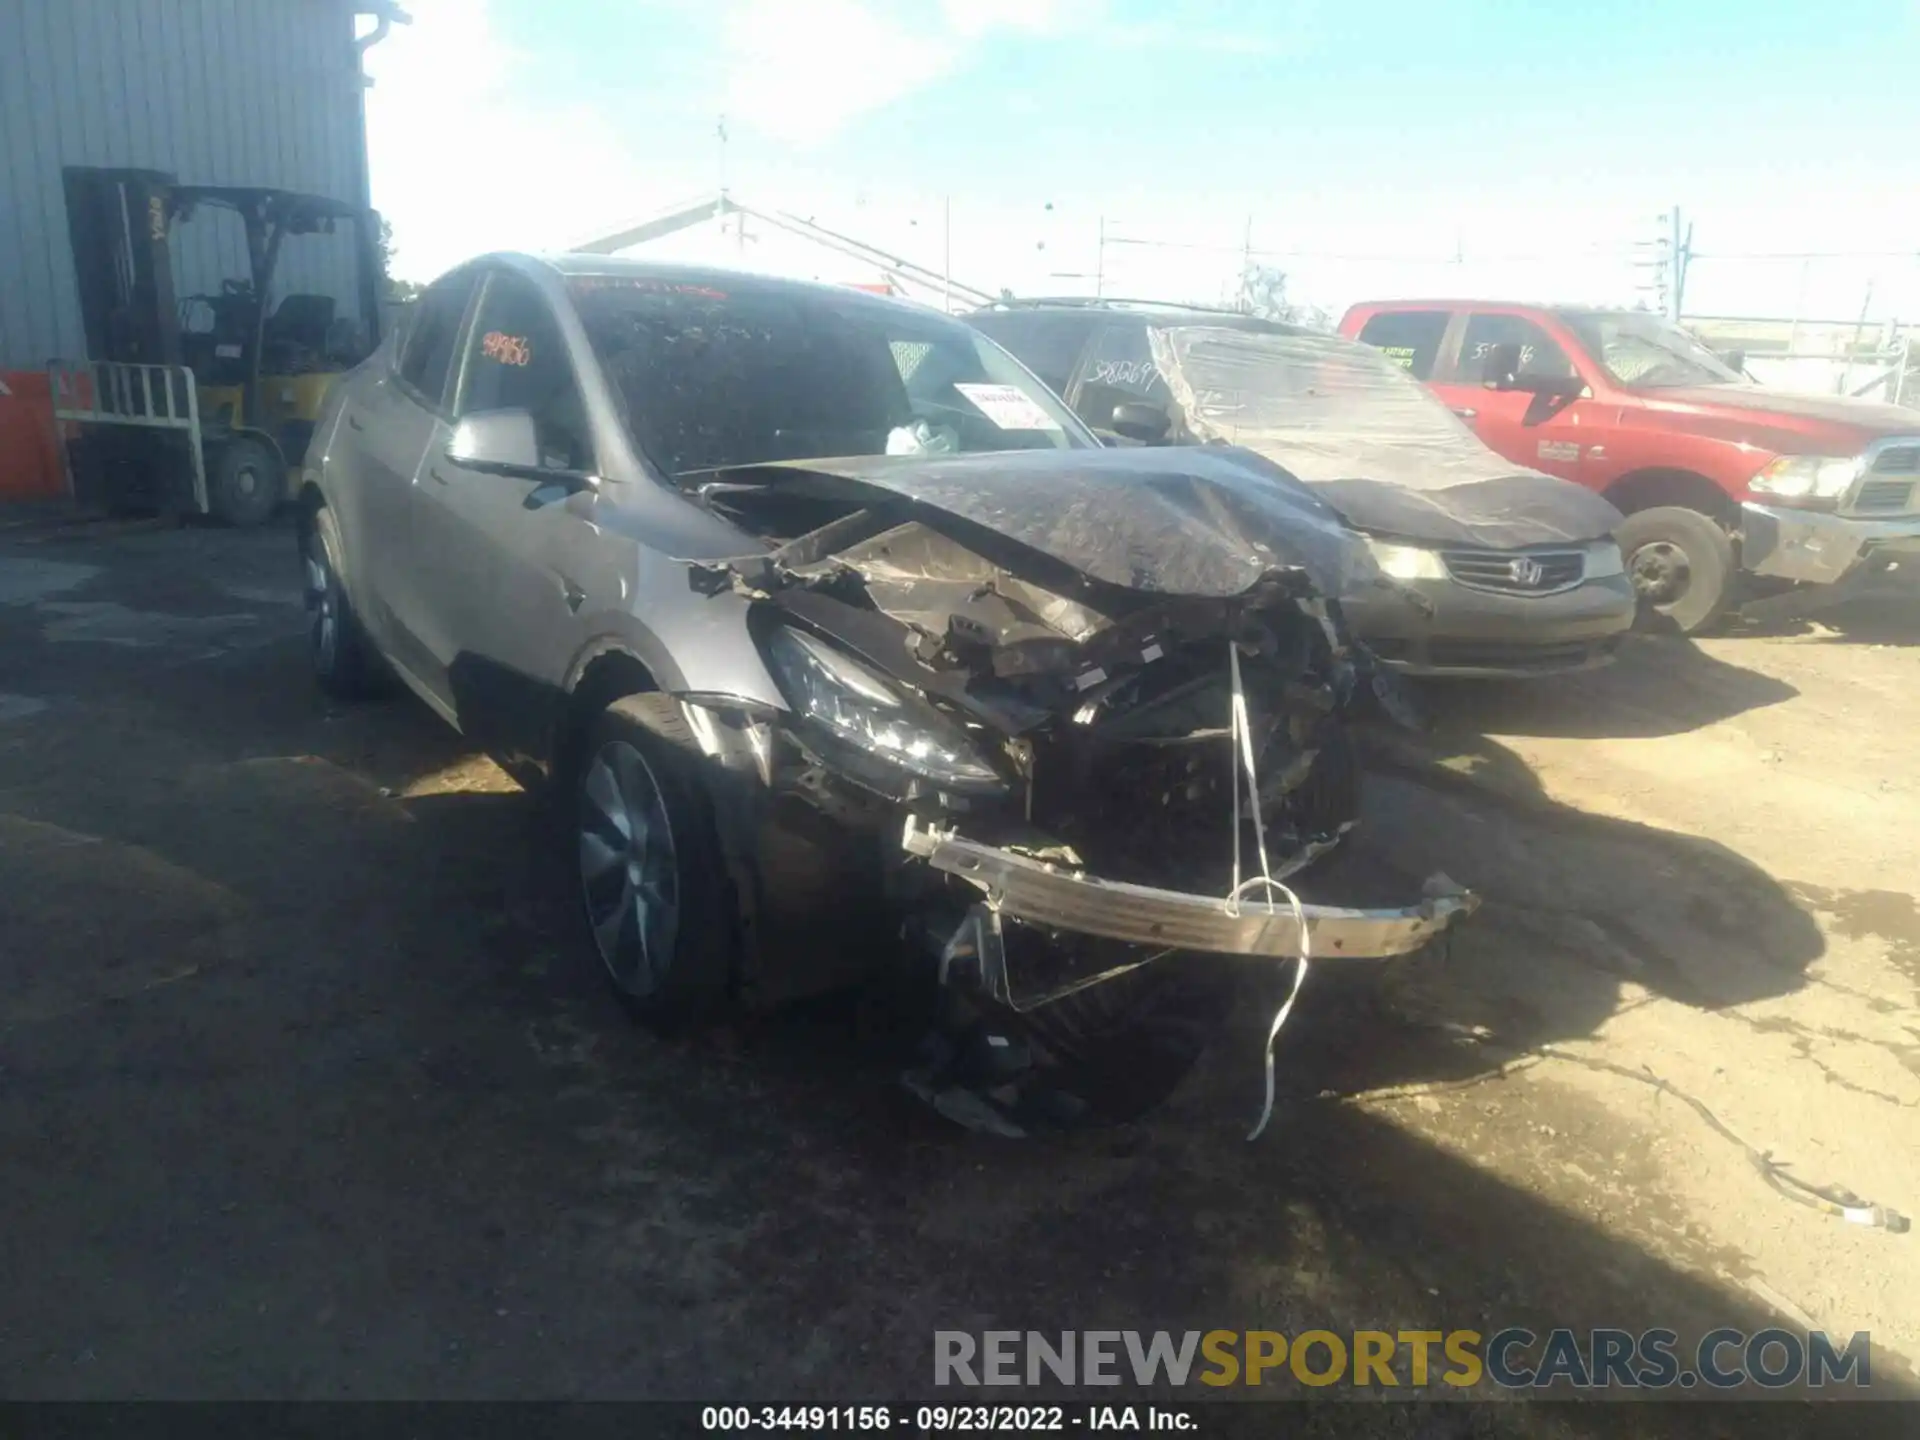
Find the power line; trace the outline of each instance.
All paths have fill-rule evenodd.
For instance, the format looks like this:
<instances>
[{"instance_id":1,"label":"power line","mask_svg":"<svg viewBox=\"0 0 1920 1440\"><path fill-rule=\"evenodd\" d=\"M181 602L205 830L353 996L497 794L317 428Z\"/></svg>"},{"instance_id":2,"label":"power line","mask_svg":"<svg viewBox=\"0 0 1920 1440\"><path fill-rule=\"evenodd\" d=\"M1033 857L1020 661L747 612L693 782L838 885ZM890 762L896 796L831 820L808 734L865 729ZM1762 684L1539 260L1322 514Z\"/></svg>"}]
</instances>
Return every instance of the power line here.
<instances>
[{"instance_id":1,"label":"power line","mask_svg":"<svg viewBox=\"0 0 1920 1440\"><path fill-rule=\"evenodd\" d=\"M1798 252L1724 252L1720 253L1694 252L1692 258L1725 261L1764 261L1842 259L1901 259L1920 260L1920 251L1904 250L1881 251L1820 251Z\"/></svg>"},{"instance_id":2,"label":"power line","mask_svg":"<svg viewBox=\"0 0 1920 1440\"><path fill-rule=\"evenodd\" d=\"M1449 253L1389 254L1333 250L1257 248L1245 245L1164 240L1107 234L1104 245L1217 253L1253 258L1284 259L1310 258L1391 263L1421 263L1454 264L1470 258L1477 263L1545 262L1573 258L1632 258L1642 248L1631 241L1617 245L1525 253L1469 253L1462 244ZM1832 250L1785 252L1690 252L1689 259L1721 262L1865 259L1903 259L1920 261L1920 250Z\"/></svg>"}]
</instances>

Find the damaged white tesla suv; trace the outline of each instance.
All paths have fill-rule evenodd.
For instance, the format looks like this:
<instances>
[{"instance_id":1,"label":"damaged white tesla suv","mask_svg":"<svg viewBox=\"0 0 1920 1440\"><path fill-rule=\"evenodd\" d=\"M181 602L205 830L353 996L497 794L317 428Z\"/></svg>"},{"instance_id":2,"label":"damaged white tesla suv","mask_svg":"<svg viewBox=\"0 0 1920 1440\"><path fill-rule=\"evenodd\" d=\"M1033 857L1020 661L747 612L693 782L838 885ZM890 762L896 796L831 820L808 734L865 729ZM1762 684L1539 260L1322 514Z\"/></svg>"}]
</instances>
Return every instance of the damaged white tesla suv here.
<instances>
[{"instance_id":1,"label":"damaged white tesla suv","mask_svg":"<svg viewBox=\"0 0 1920 1440\"><path fill-rule=\"evenodd\" d=\"M724 1002L762 1007L881 974L911 978L929 1038L909 1081L952 1117L1003 1131L1138 1113L1172 1088L1220 1012L1209 977L1235 956L1304 974L1309 960L1401 955L1426 945L1475 903L1442 879L1392 908L1307 904L1299 873L1354 823L1358 779L1347 719L1378 679L1329 599L1368 579L1367 549L1279 466L1237 448L1109 449L992 340L934 311L856 292L740 274L585 257L494 256L472 261L430 286L399 333L334 387L305 463L300 523L314 668L327 691L348 696L387 671L520 778L562 786L583 931L619 993L645 1020L680 1023Z\"/></svg>"}]
</instances>

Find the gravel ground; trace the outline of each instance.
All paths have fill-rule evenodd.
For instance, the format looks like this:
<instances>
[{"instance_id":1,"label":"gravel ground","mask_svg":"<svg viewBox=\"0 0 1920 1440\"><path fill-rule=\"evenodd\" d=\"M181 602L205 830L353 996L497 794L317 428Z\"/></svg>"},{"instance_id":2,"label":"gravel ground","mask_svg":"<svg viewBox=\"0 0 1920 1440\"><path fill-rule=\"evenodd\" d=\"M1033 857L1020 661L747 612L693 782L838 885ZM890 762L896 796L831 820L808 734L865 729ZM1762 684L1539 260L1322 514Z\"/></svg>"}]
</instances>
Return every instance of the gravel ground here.
<instances>
[{"instance_id":1,"label":"gravel ground","mask_svg":"<svg viewBox=\"0 0 1920 1440\"><path fill-rule=\"evenodd\" d=\"M1395 887L1440 867L1489 897L1450 953L1358 974L1316 970L1283 1040L1282 1103L1264 1140L1247 1145L1269 997L1261 994L1172 1104L1135 1128L1055 1142L997 1143L954 1131L901 1093L862 1007L842 1000L672 1044L633 1031L566 935L529 797L409 700L330 710L307 682L290 535L32 523L0 528L0 1309L0 1394L32 1397L742 1397L828 1401L926 1394L934 1329L1328 1329L1795 1326L1873 1332L1876 1391L1900 1394L1920 1349L1920 1238L1850 1224L1787 1201L1686 1099L1799 1178L1920 1210L1920 715L1920 603L1861 604L1827 623L1687 643L1638 640L1614 669L1543 685L1434 687L1430 736L1373 736L1374 784L1347 876ZM1707 1407L1495 1408L1472 1411L1474 1434L1712 1433ZM1409 1433L1438 1433L1420 1412L1346 1406ZM1780 1434L1837 1412L1778 1408Z\"/></svg>"}]
</instances>

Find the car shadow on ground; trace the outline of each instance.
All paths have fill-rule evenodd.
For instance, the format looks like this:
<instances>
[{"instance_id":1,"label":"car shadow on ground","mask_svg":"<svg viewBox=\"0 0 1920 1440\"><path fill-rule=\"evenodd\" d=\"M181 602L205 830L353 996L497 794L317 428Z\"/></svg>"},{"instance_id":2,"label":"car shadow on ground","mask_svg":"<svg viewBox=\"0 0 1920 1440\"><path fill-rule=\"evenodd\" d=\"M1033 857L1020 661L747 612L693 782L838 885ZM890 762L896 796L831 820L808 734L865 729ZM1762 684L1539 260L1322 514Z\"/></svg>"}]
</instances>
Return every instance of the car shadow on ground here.
<instances>
[{"instance_id":1,"label":"car shadow on ground","mask_svg":"<svg viewBox=\"0 0 1920 1440\"><path fill-rule=\"evenodd\" d=\"M1428 955L1390 966L1400 1008L1435 1022L1492 1032L1499 1046L1487 1049L1446 1042L1408 1045L1376 1004L1381 989L1363 978L1349 991L1383 1031L1377 1043L1341 1047L1343 1091L1463 1077L1501 1063L1500 1054L1590 1036L1621 1008L1624 993L1657 996L1709 1011L1795 993L1827 944L1816 920L1788 889L1759 866L1716 841L1579 809L1551 798L1519 754L1483 734L1462 746L1376 726L1362 732L1370 772L1362 822L1320 898L1378 901L1396 885L1403 891L1438 871L1482 896L1482 910L1454 932L1443 957Z\"/></svg>"},{"instance_id":2,"label":"car shadow on ground","mask_svg":"<svg viewBox=\"0 0 1920 1440\"><path fill-rule=\"evenodd\" d=\"M1651 738L1684 733L1794 698L1798 691L1788 683L1718 658L1681 636L1630 634L1613 665L1571 675L1530 679L1426 682L1418 688L1432 724L1434 743L1471 750L1478 738L1494 734L1589 738Z\"/></svg>"},{"instance_id":3,"label":"car shadow on ground","mask_svg":"<svg viewBox=\"0 0 1920 1440\"><path fill-rule=\"evenodd\" d=\"M0 1024L0 1168L10 1197L0 1357L15 1396L689 1397L834 1402L851 1395L954 1400L932 1386L932 1334L941 1329L1349 1330L1666 1327L1690 1343L1713 1326L1765 1329L1762 1310L1381 1119L1317 1094L1293 1097L1263 1144L1243 1141L1252 1088L1201 1078L1163 1113L1123 1130L1011 1145L959 1132L903 1096L851 999L801 1007L751 1028L664 1042L632 1027L571 939L539 809L526 794L460 787L475 763L457 740L402 707L275 717L213 704L234 729L168 740L181 696L156 686L144 750L96 736L49 737L43 759L93 767L6 774L15 826L0 849L15 920L38 967L66 972L69 1002ZM1505 1406L1467 1412L1335 1407L1315 1413L1312 1434L1671 1435L1723 1433L1731 1411L1613 1406L1548 1412ZM145 984L87 993L159 948L176 962ZM1207 1433L1271 1433L1271 1411L1210 1412ZM1765 1413L1770 1434L1820 1433L1818 1412L1782 1405ZM1317 1393L1281 1374L1232 1398ZM261 654L235 668L260 688L282 669ZM1617 1157L1629 1142L1594 1123L1594 1153ZM1880 1364L1876 1394L1901 1383Z\"/></svg>"},{"instance_id":4,"label":"car shadow on ground","mask_svg":"<svg viewBox=\"0 0 1920 1440\"><path fill-rule=\"evenodd\" d=\"M1805 638L1816 643L1904 647L1920 646L1920 584L1908 584L1898 589L1888 588L1794 619L1735 618L1726 629L1729 638Z\"/></svg>"}]
</instances>

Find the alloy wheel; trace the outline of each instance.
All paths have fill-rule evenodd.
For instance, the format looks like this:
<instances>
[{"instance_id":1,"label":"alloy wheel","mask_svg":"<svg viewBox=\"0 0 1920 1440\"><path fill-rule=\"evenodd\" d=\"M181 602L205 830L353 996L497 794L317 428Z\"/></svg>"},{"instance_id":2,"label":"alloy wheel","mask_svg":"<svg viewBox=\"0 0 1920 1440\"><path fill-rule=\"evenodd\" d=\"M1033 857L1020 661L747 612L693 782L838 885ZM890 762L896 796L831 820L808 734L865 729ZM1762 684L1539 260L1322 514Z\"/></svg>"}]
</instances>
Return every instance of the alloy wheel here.
<instances>
[{"instance_id":1,"label":"alloy wheel","mask_svg":"<svg viewBox=\"0 0 1920 1440\"><path fill-rule=\"evenodd\" d=\"M308 594L308 607L311 612L310 637L316 668L324 673L331 670L337 658L340 622L338 590L332 579L331 571L317 536L310 541L305 565Z\"/></svg>"},{"instance_id":2,"label":"alloy wheel","mask_svg":"<svg viewBox=\"0 0 1920 1440\"><path fill-rule=\"evenodd\" d=\"M587 763L579 796L578 857L586 914L600 956L618 987L637 995L651 994L665 979L677 941L679 898L675 840L661 789L643 754L631 744L617 741L604 745Z\"/></svg>"}]
</instances>

